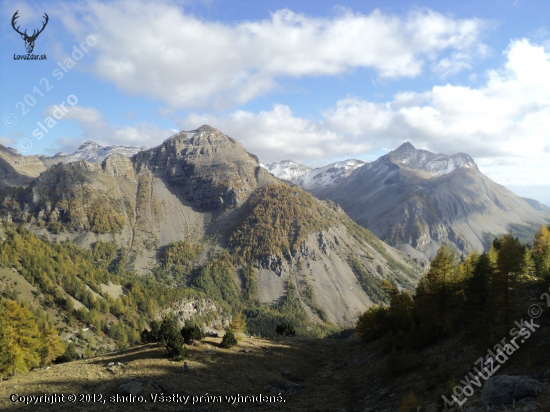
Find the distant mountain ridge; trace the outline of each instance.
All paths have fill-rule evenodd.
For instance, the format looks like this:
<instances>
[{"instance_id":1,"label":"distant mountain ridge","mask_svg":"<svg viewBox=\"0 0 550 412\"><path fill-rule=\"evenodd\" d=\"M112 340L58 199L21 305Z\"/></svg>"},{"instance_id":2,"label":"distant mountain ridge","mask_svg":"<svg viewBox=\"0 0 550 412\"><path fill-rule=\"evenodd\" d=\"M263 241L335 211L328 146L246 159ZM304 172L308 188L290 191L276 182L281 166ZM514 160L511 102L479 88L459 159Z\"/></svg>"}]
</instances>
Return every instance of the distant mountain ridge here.
<instances>
[{"instance_id":1,"label":"distant mountain ridge","mask_svg":"<svg viewBox=\"0 0 550 412\"><path fill-rule=\"evenodd\" d=\"M343 178L348 176L356 169L364 165L366 162L356 159L348 159L348 160L332 163L325 166L313 169L291 160L286 160L269 164L262 164L260 165L279 178L301 186L303 189L325 188L337 183Z\"/></svg>"},{"instance_id":2,"label":"distant mountain ridge","mask_svg":"<svg viewBox=\"0 0 550 412\"><path fill-rule=\"evenodd\" d=\"M468 154L460 153L450 156L417 149L408 141L395 150L355 170L337 184L322 188L307 189L317 197L330 199L338 204L357 222L368 228L382 239L415 257L425 260L434 256L438 248L444 244L453 245L459 252L466 253L475 249L479 251L487 247L490 236L507 232L510 224L543 224L549 220L550 216L545 209L516 195L504 187L494 182L480 172L474 161Z\"/></svg>"},{"instance_id":3,"label":"distant mountain ridge","mask_svg":"<svg viewBox=\"0 0 550 412\"><path fill-rule=\"evenodd\" d=\"M41 173L47 169L59 163L70 163L82 160L92 163L101 163L112 154L119 154L126 157L130 157L142 151L148 149L144 146L139 148L114 145L105 147L100 145L93 141L85 141L74 153L70 154L60 152L53 156L41 155L35 155L23 156L15 149L0 145L0 188L5 187L26 186Z\"/></svg>"},{"instance_id":4,"label":"distant mountain ridge","mask_svg":"<svg viewBox=\"0 0 550 412\"><path fill-rule=\"evenodd\" d=\"M93 141L86 141L72 154L59 153L51 157L45 156L41 156L42 159L47 162L56 161L61 161L64 163L68 163L81 160L85 160L91 163L97 163L101 162L111 154L119 154L127 157L131 157L139 152L148 149L144 146L139 148L114 145L105 147L100 145Z\"/></svg>"},{"instance_id":5,"label":"distant mountain ridge","mask_svg":"<svg viewBox=\"0 0 550 412\"><path fill-rule=\"evenodd\" d=\"M507 232L513 224L532 227L550 220L550 209L536 200L520 198L502 186L495 183L481 173L473 159L467 153L459 153L449 156L415 148L410 142L406 141L397 148L373 162L368 163L352 159L313 169L290 160L261 165L278 177L299 185L319 198L327 198L336 202L357 222L370 229L379 237L415 257L425 261L433 257L441 244L450 244L462 253L486 248L489 236Z\"/></svg>"},{"instance_id":6,"label":"distant mountain ridge","mask_svg":"<svg viewBox=\"0 0 550 412\"><path fill-rule=\"evenodd\" d=\"M36 156L23 156L15 149L0 145L0 188L18 187L27 185L42 172L46 169L46 165Z\"/></svg>"},{"instance_id":7,"label":"distant mountain ridge","mask_svg":"<svg viewBox=\"0 0 550 412\"><path fill-rule=\"evenodd\" d=\"M543 204L537 200L523 197L524 200L537 210L546 211L550 212L550 207L547 206Z\"/></svg>"}]
</instances>

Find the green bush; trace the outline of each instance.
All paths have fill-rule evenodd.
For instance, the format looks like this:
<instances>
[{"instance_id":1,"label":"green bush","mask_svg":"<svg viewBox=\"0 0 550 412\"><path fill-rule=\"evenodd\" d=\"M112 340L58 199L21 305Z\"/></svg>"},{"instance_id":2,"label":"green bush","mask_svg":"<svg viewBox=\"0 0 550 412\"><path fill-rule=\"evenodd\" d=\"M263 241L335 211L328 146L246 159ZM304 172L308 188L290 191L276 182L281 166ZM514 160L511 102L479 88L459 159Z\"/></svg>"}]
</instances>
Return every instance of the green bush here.
<instances>
[{"instance_id":1,"label":"green bush","mask_svg":"<svg viewBox=\"0 0 550 412\"><path fill-rule=\"evenodd\" d=\"M79 358L79 356L76 351L76 347L74 343L72 341L66 348L65 352L55 360L55 363L61 363L73 361Z\"/></svg>"},{"instance_id":2,"label":"green bush","mask_svg":"<svg viewBox=\"0 0 550 412\"><path fill-rule=\"evenodd\" d=\"M150 327L149 325L150 330L145 329L142 331L140 336L143 343L159 342L160 338L160 333L161 323L158 321L153 320L152 322L151 320Z\"/></svg>"},{"instance_id":3,"label":"green bush","mask_svg":"<svg viewBox=\"0 0 550 412\"><path fill-rule=\"evenodd\" d=\"M223 338L221 344L219 345L223 348L229 348L234 346L237 345L237 340L235 336L232 331L227 331Z\"/></svg>"},{"instance_id":4,"label":"green bush","mask_svg":"<svg viewBox=\"0 0 550 412\"><path fill-rule=\"evenodd\" d=\"M171 316L166 316L163 320L160 326L159 337L159 344L164 346L168 352L169 356L176 359L181 359L185 357L187 349L184 346L184 340L180 332L177 327L177 323L175 317Z\"/></svg>"},{"instance_id":5,"label":"green bush","mask_svg":"<svg viewBox=\"0 0 550 412\"><path fill-rule=\"evenodd\" d=\"M165 345L167 350L170 357L179 360L185 358L188 349L184 345L184 341L180 334L176 333L168 338Z\"/></svg>"},{"instance_id":6,"label":"green bush","mask_svg":"<svg viewBox=\"0 0 550 412\"><path fill-rule=\"evenodd\" d=\"M200 341L204 338L204 334L202 330L199 326L189 323L190 324L185 323L187 324L182 328L180 332L186 344L191 344L195 341Z\"/></svg>"}]
</instances>

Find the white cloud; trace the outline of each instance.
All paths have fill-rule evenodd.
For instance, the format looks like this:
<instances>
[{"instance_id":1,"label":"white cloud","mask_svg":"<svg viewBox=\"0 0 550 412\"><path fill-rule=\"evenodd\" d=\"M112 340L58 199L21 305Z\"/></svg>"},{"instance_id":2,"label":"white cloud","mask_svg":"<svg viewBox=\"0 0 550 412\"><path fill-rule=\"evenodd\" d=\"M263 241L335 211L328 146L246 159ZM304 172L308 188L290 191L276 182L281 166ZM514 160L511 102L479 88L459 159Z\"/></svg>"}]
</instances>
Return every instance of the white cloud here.
<instances>
[{"instance_id":1,"label":"white cloud","mask_svg":"<svg viewBox=\"0 0 550 412\"><path fill-rule=\"evenodd\" d=\"M116 145L135 147L139 147L143 146L150 147L158 145L164 140L175 133L171 130L165 130L153 125L142 123L132 127L114 127L108 124L101 113L96 109L91 107L73 106L68 108L67 113L63 116L62 120L72 120L77 122L83 131L82 136L76 139L62 138L58 141L63 152L71 153L77 149L80 144L87 140L91 140L103 146ZM44 111L44 116L51 116L55 106L50 106Z\"/></svg>"},{"instance_id":2,"label":"white cloud","mask_svg":"<svg viewBox=\"0 0 550 412\"><path fill-rule=\"evenodd\" d=\"M294 116L289 107L284 105L275 105L272 111L262 111L257 114L245 111L237 111L231 114L219 117L209 114L203 115L193 114L177 122L180 127L185 130L194 129L203 124L208 124L239 140L249 152L256 154L264 162L270 162L290 158L312 164L312 160L321 165L338 155L351 155L366 152L370 147L370 143L352 138L346 138L341 134L328 130L322 122L316 122Z\"/></svg>"},{"instance_id":3,"label":"white cloud","mask_svg":"<svg viewBox=\"0 0 550 412\"><path fill-rule=\"evenodd\" d=\"M270 111L257 114L241 111L222 116L206 115L191 115L179 123L184 128L194 128L203 123L210 124L242 141L247 149L257 154L264 162L289 158L307 163L314 158L329 160L341 156L360 157L368 150L392 150L407 139L417 147L448 154L466 152L474 158L483 172L499 183L512 187L546 186L550 194L550 50L524 39L511 42L505 53L507 60L502 69L487 71L485 83L478 88L450 85L436 86L424 93L406 92L396 94L393 100L385 103L376 103L354 98L348 98L338 101L335 107L322 112L323 120L315 122L294 116L289 107L280 105ZM543 192L538 198L550 204L550 196Z\"/></svg>"},{"instance_id":4,"label":"white cloud","mask_svg":"<svg viewBox=\"0 0 550 412\"><path fill-rule=\"evenodd\" d=\"M75 36L82 38L91 33L97 38L95 72L102 78L112 82L119 88L133 95L143 95L163 101L173 108L225 107L246 102L277 87L277 79L282 77L323 76L337 75L358 68L372 68L383 78L413 77L420 74L428 60L438 74L447 75L470 67L472 56L482 55L487 48L478 40L485 23L478 19L458 20L427 9L412 11L404 16L386 15L377 10L368 15L346 11L331 18L315 18L285 10L276 11L268 19L231 24L202 20L184 12L172 2L147 2L143 0L125 0L114 3L102 3L95 0L89 0L83 4L66 4L58 12L58 16Z\"/></svg>"},{"instance_id":5,"label":"white cloud","mask_svg":"<svg viewBox=\"0 0 550 412\"><path fill-rule=\"evenodd\" d=\"M15 140L12 139L5 136L0 136L0 144L4 146L11 146L15 144Z\"/></svg>"},{"instance_id":6,"label":"white cloud","mask_svg":"<svg viewBox=\"0 0 550 412\"><path fill-rule=\"evenodd\" d=\"M103 116L97 109L89 107L75 106L70 107L66 105L67 113L63 115L63 120L74 120L80 124L85 129L89 131L94 130L100 131L106 129L108 126ZM56 106L50 106L46 108L44 115L47 116L52 116Z\"/></svg>"},{"instance_id":7,"label":"white cloud","mask_svg":"<svg viewBox=\"0 0 550 412\"><path fill-rule=\"evenodd\" d=\"M487 73L487 81L482 87L474 88L450 85L436 86L429 92L421 94L407 93L396 95L394 101L383 104L376 104L357 99L348 99L338 102L337 107L325 113L325 121L328 128L339 133L360 136L369 141L376 141L378 147L393 148L403 140L411 140L418 147L446 153L466 152L475 158L482 171L499 183L515 187L537 186L546 185L550 190L550 154L547 149L550 145L550 50L523 39L512 41L505 53L507 61L502 70L492 70ZM546 193L538 197L550 198Z\"/></svg>"}]
</instances>

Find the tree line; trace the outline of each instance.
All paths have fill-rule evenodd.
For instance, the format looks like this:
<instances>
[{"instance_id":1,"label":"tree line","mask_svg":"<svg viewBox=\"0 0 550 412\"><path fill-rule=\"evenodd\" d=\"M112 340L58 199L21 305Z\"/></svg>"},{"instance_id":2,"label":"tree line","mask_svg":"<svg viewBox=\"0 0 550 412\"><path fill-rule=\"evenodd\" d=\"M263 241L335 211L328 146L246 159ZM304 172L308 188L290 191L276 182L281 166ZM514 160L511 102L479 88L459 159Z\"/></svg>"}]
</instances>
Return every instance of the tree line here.
<instances>
[{"instance_id":1,"label":"tree line","mask_svg":"<svg viewBox=\"0 0 550 412\"><path fill-rule=\"evenodd\" d=\"M382 285L390 304L372 306L361 315L356 326L356 333L366 341L382 339L385 352L390 355L387 359L389 371L400 372L414 365L413 353L430 344L449 337L465 335L471 337L481 348L492 345L506 335L516 320L524 316L529 305L529 291L534 289L539 291L550 283L550 232L548 227L543 225L535 236L532 246L523 244L511 233L495 238L489 250L482 253L474 252L458 257L452 249L446 246L441 247L432 261L429 270L421 279L414 293L399 289L395 284L385 281Z\"/></svg>"}]
</instances>

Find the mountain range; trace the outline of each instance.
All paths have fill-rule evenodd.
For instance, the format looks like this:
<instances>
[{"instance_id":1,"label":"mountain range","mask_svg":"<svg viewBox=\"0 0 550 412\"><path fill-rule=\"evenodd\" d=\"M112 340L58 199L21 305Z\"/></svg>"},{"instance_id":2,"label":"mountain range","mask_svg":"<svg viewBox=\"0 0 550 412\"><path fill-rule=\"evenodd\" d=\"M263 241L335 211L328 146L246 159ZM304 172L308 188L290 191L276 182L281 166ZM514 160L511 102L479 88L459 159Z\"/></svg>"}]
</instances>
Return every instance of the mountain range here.
<instances>
[{"instance_id":1,"label":"mountain range","mask_svg":"<svg viewBox=\"0 0 550 412\"><path fill-rule=\"evenodd\" d=\"M54 241L69 240L83 248L92 248L100 241L114 241L127 255L126 267L143 275L153 272L166 249L185 240L202 251L193 262L194 267L202 267L213 257L229 252L236 264L231 283L243 293L246 286L243 272L249 264L254 268L257 300L264 304L272 304L291 297L296 299L311 321L348 327L354 324L356 315L373 303L385 299L379 281L389 279L401 287L411 289L420 276L420 270L409 257L379 240L372 233L353 222L340 207L333 203L319 200L296 186L289 185L261 167L257 157L247 152L238 141L209 126L203 126L196 130L178 133L154 148L135 151L116 147L104 148L89 142L72 155L40 156L22 156L4 147L6 168L11 168L0 195L0 219L23 225L33 232ZM197 281L195 272L184 279L184 285L193 286Z\"/></svg>"},{"instance_id":2,"label":"mountain range","mask_svg":"<svg viewBox=\"0 0 550 412\"><path fill-rule=\"evenodd\" d=\"M505 232L513 228L531 232L550 219L550 209L534 199L523 199L483 175L471 157L463 152L449 156L416 149L410 142L405 142L400 147L375 161L370 163L355 159L332 163L315 169L290 160L258 165L278 178L300 186L317 197L330 199L342 207L353 220L372 231L387 243L400 249L425 264L442 244L450 244L460 253L487 248L492 236ZM53 156L21 156L13 149L0 147L0 187L25 186L47 169L59 163L67 164L82 160L92 163L102 163L109 155L119 155L118 162L138 154L151 157L157 149L116 146L103 147L92 141L86 141L73 154L59 153ZM225 199L221 196L216 199L209 197L208 202L238 204L237 199ZM206 195L186 193L188 199ZM192 132L183 132L175 136L191 136ZM197 180L193 190L202 191ZM223 196L236 196L237 191ZM177 157L172 167L177 167Z\"/></svg>"},{"instance_id":3,"label":"mountain range","mask_svg":"<svg viewBox=\"0 0 550 412\"><path fill-rule=\"evenodd\" d=\"M295 172L305 170L302 165L289 161L270 164L267 168L281 178L301 186L319 198L328 198L341 206L352 219L370 230L389 244L398 248L422 262L427 262L443 244L451 245L460 253L486 249L494 236L508 231L512 228L529 231L528 238L544 223L550 220L550 209L535 200L521 198L481 173L472 158L463 152L450 156L417 149L408 141L395 150L370 163L360 163L356 161L340 162L315 169L308 169L299 175ZM294 174L288 173L289 168Z\"/></svg>"},{"instance_id":4,"label":"mountain range","mask_svg":"<svg viewBox=\"0 0 550 412\"><path fill-rule=\"evenodd\" d=\"M119 146L115 145L106 147L100 145L92 141L85 141L74 153L70 154L59 152L53 156L39 155L23 156L15 149L0 145L0 188L5 187L11 187L24 186L28 184L41 173L49 167L59 163L69 163L81 160L85 160L91 163L96 163L101 162L111 154L120 154L124 156L130 157L141 151L146 149L146 147L139 148Z\"/></svg>"}]
</instances>

